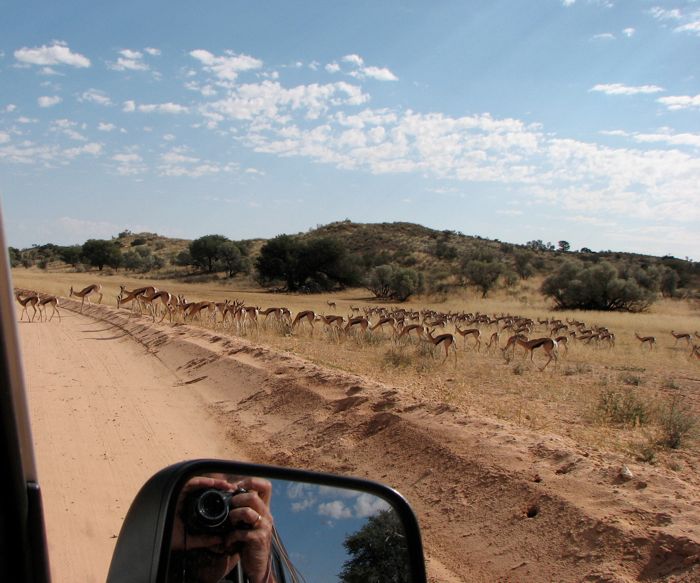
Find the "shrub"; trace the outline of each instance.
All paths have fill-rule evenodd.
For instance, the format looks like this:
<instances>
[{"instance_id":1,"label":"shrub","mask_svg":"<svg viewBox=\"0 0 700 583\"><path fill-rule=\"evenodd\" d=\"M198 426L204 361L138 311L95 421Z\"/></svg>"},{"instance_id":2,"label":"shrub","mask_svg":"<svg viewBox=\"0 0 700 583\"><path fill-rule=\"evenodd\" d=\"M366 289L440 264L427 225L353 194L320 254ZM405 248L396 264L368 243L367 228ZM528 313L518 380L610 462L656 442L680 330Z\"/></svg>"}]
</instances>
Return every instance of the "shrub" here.
<instances>
[{"instance_id":1,"label":"shrub","mask_svg":"<svg viewBox=\"0 0 700 583\"><path fill-rule=\"evenodd\" d=\"M646 273L637 274L640 278L628 274L627 278L622 277L614 266L606 261L588 267L578 260L568 260L563 263L556 272L544 280L541 290L544 295L553 299L558 309L570 309L637 312L646 310L656 299L656 290L644 285L654 285L655 280L646 278Z\"/></svg>"},{"instance_id":2,"label":"shrub","mask_svg":"<svg viewBox=\"0 0 700 583\"><path fill-rule=\"evenodd\" d=\"M383 361L385 365L390 366L396 368L406 368L412 364L412 358L407 354L403 351L391 348L385 353L383 357Z\"/></svg>"},{"instance_id":3,"label":"shrub","mask_svg":"<svg viewBox=\"0 0 700 583\"><path fill-rule=\"evenodd\" d=\"M501 264L491 260L476 259L466 260L463 266L463 274L469 283L481 291L482 297L486 297L487 293L494 287L503 270Z\"/></svg>"},{"instance_id":4,"label":"shrub","mask_svg":"<svg viewBox=\"0 0 700 583\"><path fill-rule=\"evenodd\" d=\"M663 446L673 449L679 449L688 436L695 430L698 420L689 407L684 401L682 395L676 394L666 403L661 407L658 413L658 420L663 432L661 442Z\"/></svg>"},{"instance_id":5,"label":"shrub","mask_svg":"<svg viewBox=\"0 0 700 583\"><path fill-rule=\"evenodd\" d=\"M624 425L641 425L649 422L650 412L649 407L643 403L639 397L633 391L629 390L621 391L613 389L607 389L601 392L597 406L597 410L603 421Z\"/></svg>"},{"instance_id":6,"label":"shrub","mask_svg":"<svg viewBox=\"0 0 700 583\"><path fill-rule=\"evenodd\" d=\"M622 382L626 385L635 386L639 386L643 384L643 379L637 375L629 374L623 374L620 378Z\"/></svg>"},{"instance_id":7,"label":"shrub","mask_svg":"<svg viewBox=\"0 0 700 583\"><path fill-rule=\"evenodd\" d=\"M372 270L368 279L366 286L377 298L396 300L401 302L405 301L411 296L424 290L424 280L422 274L410 268L396 267L392 265L381 265Z\"/></svg>"}]
</instances>

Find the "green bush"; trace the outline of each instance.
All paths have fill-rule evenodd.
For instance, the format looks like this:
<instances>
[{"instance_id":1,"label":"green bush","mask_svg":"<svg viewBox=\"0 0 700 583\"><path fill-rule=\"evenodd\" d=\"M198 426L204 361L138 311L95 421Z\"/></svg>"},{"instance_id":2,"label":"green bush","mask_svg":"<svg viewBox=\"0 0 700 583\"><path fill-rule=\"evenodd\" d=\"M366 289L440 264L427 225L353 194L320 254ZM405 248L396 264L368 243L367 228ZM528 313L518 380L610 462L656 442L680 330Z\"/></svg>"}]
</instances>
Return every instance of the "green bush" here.
<instances>
[{"instance_id":1,"label":"green bush","mask_svg":"<svg viewBox=\"0 0 700 583\"><path fill-rule=\"evenodd\" d=\"M673 449L679 449L689 435L695 431L698 423L698 419L681 395L677 394L662 406L658 412L658 420L663 432L661 442L663 446Z\"/></svg>"},{"instance_id":2,"label":"green bush","mask_svg":"<svg viewBox=\"0 0 700 583\"><path fill-rule=\"evenodd\" d=\"M621 275L612 264L604 261L589 267L577 260L568 260L563 263L554 274L546 278L542 285L541 291L544 295L553 299L558 309L569 309L640 312L647 309L656 299L658 281L642 270L636 273Z\"/></svg>"},{"instance_id":3,"label":"green bush","mask_svg":"<svg viewBox=\"0 0 700 583\"><path fill-rule=\"evenodd\" d=\"M648 422L650 417L650 408L640 399L638 395L631 390L626 390L606 389L601 392L596 410L603 421L623 425L628 425L633 426L642 425Z\"/></svg>"},{"instance_id":4,"label":"green bush","mask_svg":"<svg viewBox=\"0 0 700 583\"><path fill-rule=\"evenodd\" d=\"M424 290L424 280L422 274L410 268L396 267L392 265L382 265L374 268L371 272L367 282L366 287L378 298L394 300L401 302L405 301L411 296Z\"/></svg>"}]
</instances>

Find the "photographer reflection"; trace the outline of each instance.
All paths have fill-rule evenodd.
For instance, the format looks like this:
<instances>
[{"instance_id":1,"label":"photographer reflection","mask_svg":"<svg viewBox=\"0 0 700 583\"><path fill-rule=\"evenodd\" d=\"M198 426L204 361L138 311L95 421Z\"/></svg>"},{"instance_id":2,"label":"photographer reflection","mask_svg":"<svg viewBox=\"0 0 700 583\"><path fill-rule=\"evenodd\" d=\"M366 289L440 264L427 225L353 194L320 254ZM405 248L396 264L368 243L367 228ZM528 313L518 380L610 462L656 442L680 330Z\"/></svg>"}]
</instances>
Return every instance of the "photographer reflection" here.
<instances>
[{"instance_id":1,"label":"photographer reflection","mask_svg":"<svg viewBox=\"0 0 700 583\"><path fill-rule=\"evenodd\" d=\"M186 483L178 498L171 545L171 559L167 579L172 583L216 583L225 581L259 583L281 583L287 579L280 565L287 561L286 553L276 534L270 508L272 489L270 481L253 477L196 476Z\"/></svg>"}]
</instances>

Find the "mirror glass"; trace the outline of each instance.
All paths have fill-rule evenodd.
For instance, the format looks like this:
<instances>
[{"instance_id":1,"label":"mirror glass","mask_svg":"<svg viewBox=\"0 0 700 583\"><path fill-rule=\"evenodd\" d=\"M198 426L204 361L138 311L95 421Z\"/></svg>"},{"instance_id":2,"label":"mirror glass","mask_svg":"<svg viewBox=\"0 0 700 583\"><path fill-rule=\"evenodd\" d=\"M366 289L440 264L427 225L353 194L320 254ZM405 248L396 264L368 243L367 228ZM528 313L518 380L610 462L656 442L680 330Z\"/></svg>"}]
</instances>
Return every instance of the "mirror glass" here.
<instances>
[{"instance_id":1,"label":"mirror glass","mask_svg":"<svg viewBox=\"0 0 700 583\"><path fill-rule=\"evenodd\" d=\"M387 501L375 495L362 491L304 482L225 474L204 474L188 479L179 494L170 542L170 558L168 564L168 582L203 583L225 581L305 582L310 583L371 581L394 582L410 581L410 563L406 538L399 516Z\"/></svg>"}]
</instances>

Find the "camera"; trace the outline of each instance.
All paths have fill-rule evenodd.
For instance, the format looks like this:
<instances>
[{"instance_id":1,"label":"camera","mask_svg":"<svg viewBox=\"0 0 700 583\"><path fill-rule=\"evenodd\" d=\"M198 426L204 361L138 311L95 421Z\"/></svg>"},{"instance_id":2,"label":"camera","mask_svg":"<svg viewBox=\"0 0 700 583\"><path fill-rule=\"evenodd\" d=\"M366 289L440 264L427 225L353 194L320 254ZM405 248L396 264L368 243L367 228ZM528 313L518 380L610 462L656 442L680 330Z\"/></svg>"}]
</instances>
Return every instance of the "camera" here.
<instances>
[{"instance_id":1,"label":"camera","mask_svg":"<svg viewBox=\"0 0 700 583\"><path fill-rule=\"evenodd\" d=\"M210 488L211 489L199 489L188 493L185 499L183 509L183 518L187 531L191 534L224 534L236 530L252 528L248 524L243 522L233 524L227 519L232 506L232 498L238 494L247 493L246 489L240 488L233 491L229 491Z\"/></svg>"}]
</instances>

